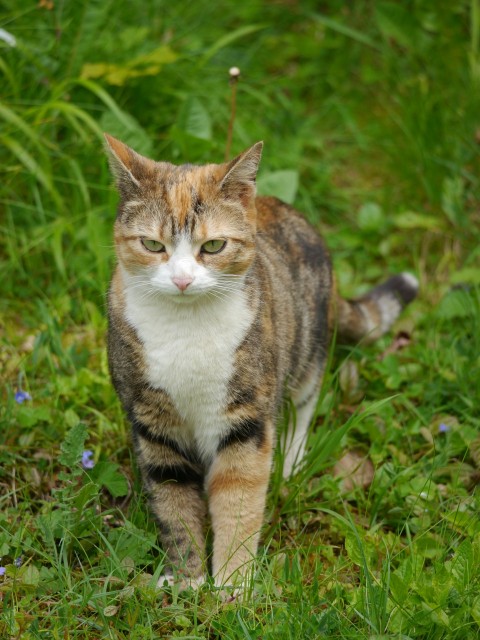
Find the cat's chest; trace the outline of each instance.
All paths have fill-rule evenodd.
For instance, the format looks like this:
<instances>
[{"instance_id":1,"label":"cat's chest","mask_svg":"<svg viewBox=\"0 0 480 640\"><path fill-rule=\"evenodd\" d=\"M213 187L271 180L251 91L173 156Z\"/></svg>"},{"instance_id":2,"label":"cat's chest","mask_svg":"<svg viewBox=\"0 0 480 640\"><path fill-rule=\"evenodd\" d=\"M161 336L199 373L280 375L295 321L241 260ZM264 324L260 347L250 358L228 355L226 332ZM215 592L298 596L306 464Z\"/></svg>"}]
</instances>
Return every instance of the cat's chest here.
<instances>
[{"instance_id":1,"label":"cat's chest","mask_svg":"<svg viewBox=\"0 0 480 640\"><path fill-rule=\"evenodd\" d=\"M144 374L151 386L167 392L183 420L182 428L195 439L199 448L209 452L217 446L219 440L227 427L224 414L228 384L234 372L236 349L243 340L252 321L252 314L243 293L239 294L226 301L208 305L140 304L134 295L127 295L126 315L129 322L135 329L143 345L145 366Z\"/></svg>"}]
</instances>

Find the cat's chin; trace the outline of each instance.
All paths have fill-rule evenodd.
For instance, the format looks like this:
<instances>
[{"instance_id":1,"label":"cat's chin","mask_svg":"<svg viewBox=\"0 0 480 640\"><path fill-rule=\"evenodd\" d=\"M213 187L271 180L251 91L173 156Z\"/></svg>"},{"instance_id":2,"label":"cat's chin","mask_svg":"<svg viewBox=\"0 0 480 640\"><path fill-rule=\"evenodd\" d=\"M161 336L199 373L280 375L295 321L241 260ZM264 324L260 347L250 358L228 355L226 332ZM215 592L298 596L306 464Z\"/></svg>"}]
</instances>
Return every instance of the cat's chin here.
<instances>
[{"instance_id":1,"label":"cat's chin","mask_svg":"<svg viewBox=\"0 0 480 640\"><path fill-rule=\"evenodd\" d=\"M162 298L167 299L172 302L176 304L183 305L193 304L198 302L204 300L208 299L208 291L191 291L193 292L172 293L162 294Z\"/></svg>"}]
</instances>

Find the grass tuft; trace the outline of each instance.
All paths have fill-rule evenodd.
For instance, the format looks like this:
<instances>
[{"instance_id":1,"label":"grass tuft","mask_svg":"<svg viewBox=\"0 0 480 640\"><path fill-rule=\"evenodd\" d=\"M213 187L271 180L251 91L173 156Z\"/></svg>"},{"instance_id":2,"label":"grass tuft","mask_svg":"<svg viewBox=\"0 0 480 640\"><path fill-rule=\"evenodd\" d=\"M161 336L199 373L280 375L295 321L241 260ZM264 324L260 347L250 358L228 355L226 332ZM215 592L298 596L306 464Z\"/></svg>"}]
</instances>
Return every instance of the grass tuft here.
<instances>
[{"instance_id":1,"label":"grass tuft","mask_svg":"<svg viewBox=\"0 0 480 640\"><path fill-rule=\"evenodd\" d=\"M477 488L480 476L480 380L479 55L480 12L478 0L394 2L257 2L213 5L147 0L141 3L43 1L26 8L4 0L0 25L11 37L1 38L0 160L0 379L3 390L0 418L0 638L102 638L138 640L167 638L477 640L480 626L480 526ZM109 381L105 352L105 294L112 266L112 231L116 202L102 149L104 129L148 155L173 162L221 161L225 153L230 111L229 67L240 67L231 156L262 138L266 144L258 188L293 202L327 237L343 294L353 298L393 272L415 271L422 291L391 333L372 346L332 349L304 467L288 483L281 480L281 452L275 462L262 545L243 601L224 605L210 583L195 591L154 590L164 560L133 461L127 425ZM336 472L346 453L354 456L350 483ZM374 478L363 484L353 467L366 460ZM93 469L82 467L83 452L92 451Z\"/></svg>"}]
</instances>

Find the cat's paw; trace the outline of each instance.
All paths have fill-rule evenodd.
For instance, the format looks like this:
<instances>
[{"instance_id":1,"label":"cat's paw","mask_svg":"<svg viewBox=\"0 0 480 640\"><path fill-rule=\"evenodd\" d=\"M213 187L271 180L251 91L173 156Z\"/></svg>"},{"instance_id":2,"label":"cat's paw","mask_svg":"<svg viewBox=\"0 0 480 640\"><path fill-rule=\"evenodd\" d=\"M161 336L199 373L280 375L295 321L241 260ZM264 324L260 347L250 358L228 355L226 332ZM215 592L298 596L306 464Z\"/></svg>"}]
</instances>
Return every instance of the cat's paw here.
<instances>
[{"instance_id":1,"label":"cat's paw","mask_svg":"<svg viewBox=\"0 0 480 640\"><path fill-rule=\"evenodd\" d=\"M159 578L157 582L157 589L161 589L172 586L175 584L174 576L171 574L164 574L159 577Z\"/></svg>"},{"instance_id":2,"label":"cat's paw","mask_svg":"<svg viewBox=\"0 0 480 640\"><path fill-rule=\"evenodd\" d=\"M179 575L175 576L169 573L161 575L157 582L157 588L161 589L174 586L178 587L179 591L183 591L191 588L195 590L199 588L206 580L206 575L201 575L195 578Z\"/></svg>"}]
</instances>

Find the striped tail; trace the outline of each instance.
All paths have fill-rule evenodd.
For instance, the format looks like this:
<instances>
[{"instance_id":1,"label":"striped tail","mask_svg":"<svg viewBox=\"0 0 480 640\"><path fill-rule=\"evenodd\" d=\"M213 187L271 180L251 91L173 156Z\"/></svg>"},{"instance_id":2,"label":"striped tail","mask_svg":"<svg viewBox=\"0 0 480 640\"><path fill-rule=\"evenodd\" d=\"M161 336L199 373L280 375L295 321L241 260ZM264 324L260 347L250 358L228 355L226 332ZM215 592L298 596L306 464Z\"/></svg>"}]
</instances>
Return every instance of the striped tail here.
<instances>
[{"instance_id":1,"label":"striped tail","mask_svg":"<svg viewBox=\"0 0 480 640\"><path fill-rule=\"evenodd\" d=\"M392 277L370 291L364 297L354 300L346 300L337 295L337 335L339 343L366 342L372 342L388 331L401 312L404 307L416 297L419 285L417 279L409 273L402 273Z\"/></svg>"}]
</instances>

